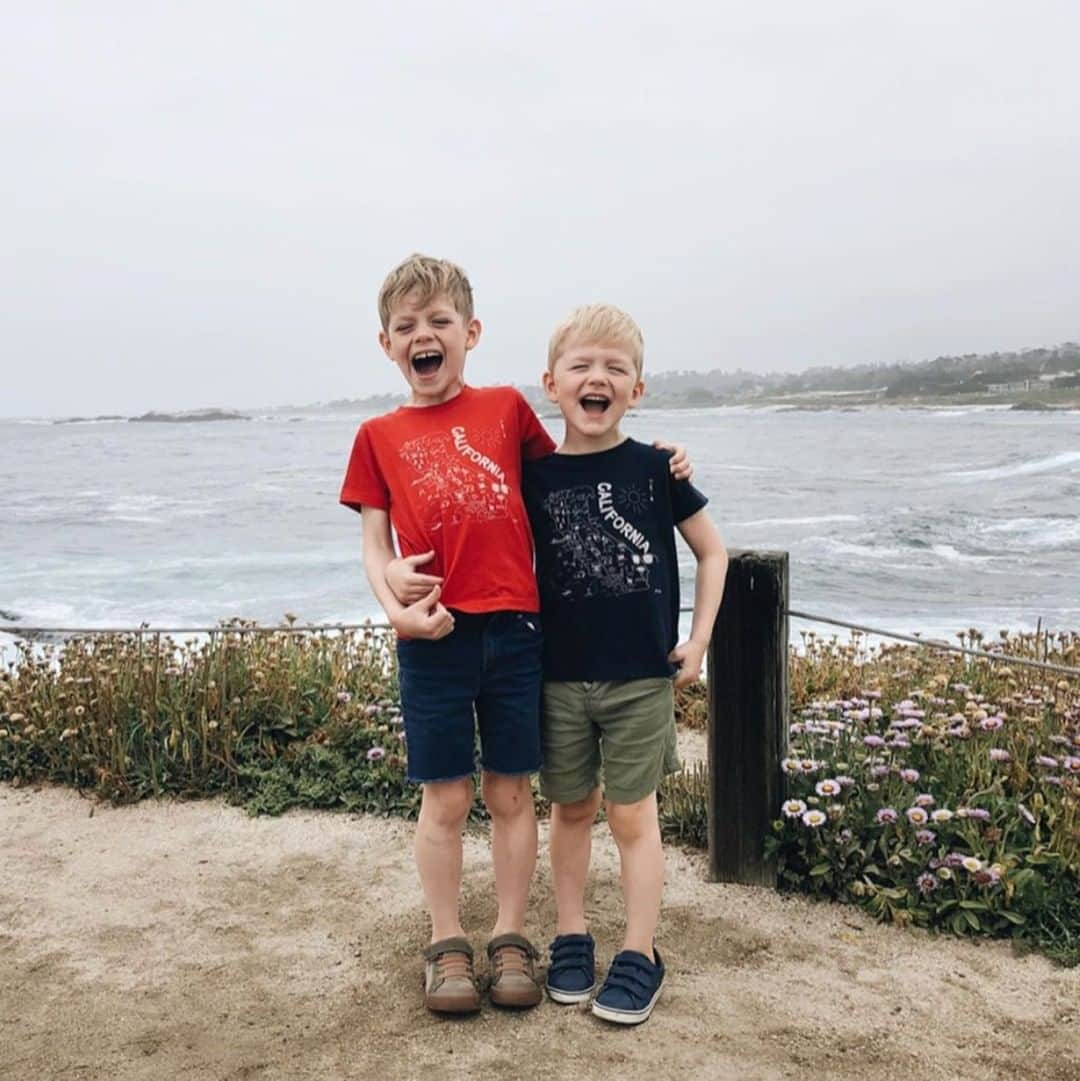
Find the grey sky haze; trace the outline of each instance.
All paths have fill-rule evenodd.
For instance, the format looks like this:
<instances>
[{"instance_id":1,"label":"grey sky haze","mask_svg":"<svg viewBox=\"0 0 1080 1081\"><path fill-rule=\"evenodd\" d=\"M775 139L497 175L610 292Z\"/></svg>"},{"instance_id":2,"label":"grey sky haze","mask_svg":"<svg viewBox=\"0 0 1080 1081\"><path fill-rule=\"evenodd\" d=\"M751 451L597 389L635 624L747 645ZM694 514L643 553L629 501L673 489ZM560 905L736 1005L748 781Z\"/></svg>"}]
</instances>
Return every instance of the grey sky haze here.
<instances>
[{"instance_id":1,"label":"grey sky haze","mask_svg":"<svg viewBox=\"0 0 1080 1081\"><path fill-rule=\"evenodd\" d=\"M882 361L1055 343L1080 336L1080 80L1075 77L1080 5L1064 2L760 3L707 2L395 3L5 3L0 78L3 142L0 278L1 415L53 415L295 403L395 391L401 379L376 346L375 295L386 270L414 249L453 258L469 270L485 331L467 369L472 382L531 382L542 369L549 330L576 303L605 298L630 310L645 328L647 371L745 367L754 371Z\"/></svg>"}]
</instances>

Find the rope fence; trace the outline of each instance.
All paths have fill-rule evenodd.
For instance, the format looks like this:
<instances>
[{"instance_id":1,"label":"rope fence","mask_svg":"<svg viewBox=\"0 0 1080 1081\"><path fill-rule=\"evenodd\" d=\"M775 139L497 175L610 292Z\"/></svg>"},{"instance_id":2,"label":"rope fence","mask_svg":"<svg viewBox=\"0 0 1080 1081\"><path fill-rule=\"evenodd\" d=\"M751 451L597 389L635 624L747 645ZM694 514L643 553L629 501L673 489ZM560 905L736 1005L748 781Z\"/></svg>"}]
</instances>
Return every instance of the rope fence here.
<instances>
[{"instance_id":1,"label":"rope fence","mask_svg":"<svg viewBox=\"0 0 1080 1081\"><path fill-rule=\"evenodd\" d=\"M16 624L0 625L0 633L18 637L32 638L43 635L98 636L121 634L153 635L184 634L206 634L210 635L233 634L298 634L373 630L388 631L392 626L385 622L356 623L286 624L271 627L251 624L154 628L147 624L136 627L52 627ZM954 644L944 640L868 626L813 613L787 608L784 613L792 618L844 628L879 637L976 657L996 662L1003 662L1080 678L1080 668ZM679 611L684 614L692 612L693 608L684 606Z\"/></svg>"},{"instance_id":2,"label":"rope fence","mask_svg":"<svg viewBox=\"0 0 1080 1081\"><path fill-rule=\"evenodd\" d=\"M787 614L791 617L826 624L838 626L881 637L888 638L947 651L974 656L993 661L1000 661L1080 677L1080 668L953 644L941 639L928 638L870 627L816 614L787 609Z\"/></svg>"}]
</instances>

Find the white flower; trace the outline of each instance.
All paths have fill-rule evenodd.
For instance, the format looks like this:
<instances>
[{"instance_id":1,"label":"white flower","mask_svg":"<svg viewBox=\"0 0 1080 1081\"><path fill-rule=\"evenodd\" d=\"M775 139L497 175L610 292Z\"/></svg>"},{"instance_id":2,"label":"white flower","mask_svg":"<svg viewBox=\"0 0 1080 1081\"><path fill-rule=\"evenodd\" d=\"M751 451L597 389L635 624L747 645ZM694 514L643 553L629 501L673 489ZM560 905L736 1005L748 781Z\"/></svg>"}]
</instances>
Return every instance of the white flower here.
<instances>
[{"instance_id":1,"label":"white flower","mask_svg":"<svg viewBox=\"0 0 1080 1081\"><path fill-rule=\"evenodd\" d=\"M806 826L814 828L821 826L827 821L827 817L824 812L815 809L806 811L802 816L802 821Z\"/></svg>"},{"instance_id":2,"label":"white flower","mask_svg":"<svg viewBox=\"0 0 1080 1081\"><path fill-rule=\"evenodd\" d=\"M818 795L824 797L835 796L839 794L841 790L841 786L838 780L834 779L825 779L816 783L815 790Z\"/></svg>"},{"instance_id":3,"label":"white flower","mask_svg":"<svg viewBox=\"0 0 1080 1081\"><path fill-rule=\"evenodd\" d=\"M953 817L953 812L945 808L940 808L932 811L930 817L936 823L942 823L950 821Z\"/></svg>"},{"instance_id":4,"label":"white flower","mask_svg":"<svg viewBox=\"0 0 1080 1081\"><path fill-rule=\"evenodd\" d=\"M795 818L800 816L807 811L807 806L804 801L797 799L791 799L782 804L782 813L789 818Z\"/></svg>"},{"instance_id":5,"label":"white flower","mask_svg":"<svg viewBox=\"0 0 1080 1081\"><path fill-rule=\"evenodd\" d=\"M929 816L927 812L924 808L918 806L914 806L907 809L905 813L909 821L914 825L921 826L927 823Z\"/></svg>"},{"instance_id":6,"label":"white flower","mask_svg":"<svg viewBox=\"0 0 1080 1081\"><path fill-rule=\"evenodd\" d=\"M983 865L982 861L972 856L966 856L961 862L961 864L967 872L973 873L982 869Z\"/></svg>"}]
</instances>

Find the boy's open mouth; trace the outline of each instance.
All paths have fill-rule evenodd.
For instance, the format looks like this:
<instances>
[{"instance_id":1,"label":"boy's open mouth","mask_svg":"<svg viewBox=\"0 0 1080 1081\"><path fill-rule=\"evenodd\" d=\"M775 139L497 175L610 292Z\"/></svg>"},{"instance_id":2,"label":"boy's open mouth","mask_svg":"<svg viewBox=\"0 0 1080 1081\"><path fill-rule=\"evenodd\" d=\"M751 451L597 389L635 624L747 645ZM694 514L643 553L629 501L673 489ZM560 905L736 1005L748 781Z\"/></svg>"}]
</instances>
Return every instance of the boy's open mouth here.
<instances>
[{"instance_id":1,"label":"boy's open mouth","mask_svg":"<svg viewBox=\"0 0 1080 1081\"><path fill-rule=\"evenodd\" d=\"M413 356L411 360L412 367L419 375L424 376L429 375L437 371L443 360L442 354L436 351L424 351Z\"/></svg>"},{"instance_id":2,"label":"boy's open mouth","mask_svg":"<svg viewBox=\"0 0 1080 1081\"><path fill-rule=\"evenodd\" d=\"M611 404L610 399L602 395L585 395L580 400L580 405L587 414L597 416L602 415Z\"/></svg>"}]
</instances>

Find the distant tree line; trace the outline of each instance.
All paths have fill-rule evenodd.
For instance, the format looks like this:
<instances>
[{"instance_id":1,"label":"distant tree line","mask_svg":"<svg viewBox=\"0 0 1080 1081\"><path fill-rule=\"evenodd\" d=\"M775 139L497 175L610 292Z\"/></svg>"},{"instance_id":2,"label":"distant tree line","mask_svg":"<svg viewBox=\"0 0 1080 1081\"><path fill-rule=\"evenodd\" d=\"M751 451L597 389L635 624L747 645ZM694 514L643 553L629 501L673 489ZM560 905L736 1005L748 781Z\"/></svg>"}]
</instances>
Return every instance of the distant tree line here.
<instances>
[{"instance_id":1,"label":"distant tree line","mask_svg":"<svg viewBox=\"0 0 1080 1081\"><path fill-rule=\"evenodd\" d=\"M878 393L886 398L983 393L998 387L1014 386L1036 381L1048 389L1080 387L1080 343L1066 342L1055 347L955 356L940 356L929 361L867 364L850 367L819 366L793 373L754 373L741 368L729 370L659 372L648 376L648 404L706 405L758 397L821 393ZM402 394L383 394L321 403L320 408L335 411L391 409L405 399ZM519 387L530 403L541 404L547 400L537 384Z\"/></svg>"},{"instance_id":2,"label":"distant tree line","mask_svg":"<svg viewBox=\"0 0 1080 1081\"><path fill-rule=\"evenodd\" d=\"M648 379L649 395L704 402L767 395L786 395L820 392L878 392L887 397L985 392L993 387L1039 380L1048 387L1077 387L1080 383L1080 344L1067 342L1055 347L1026 349L1021 351L943 356L917 363L864 364L852 367L818 366L794 373L754 373L739 369L734 372L719 370L705 372L685 371L658 373Z\"/></svg>"}]
</instances>

